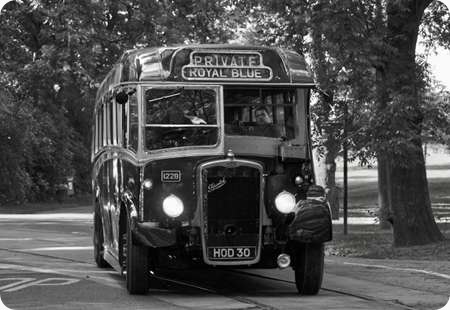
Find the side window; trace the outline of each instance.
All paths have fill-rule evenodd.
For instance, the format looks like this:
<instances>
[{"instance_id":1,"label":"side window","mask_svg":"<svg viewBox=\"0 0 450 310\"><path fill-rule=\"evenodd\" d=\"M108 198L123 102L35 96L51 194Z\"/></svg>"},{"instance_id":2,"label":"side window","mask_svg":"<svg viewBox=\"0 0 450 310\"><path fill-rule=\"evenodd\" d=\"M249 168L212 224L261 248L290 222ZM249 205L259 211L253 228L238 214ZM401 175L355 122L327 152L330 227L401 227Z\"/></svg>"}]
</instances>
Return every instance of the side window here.
<instances>
[{"instance_id":1,"label":"side window","mask_svg":"<svg viewBox=\"0 0 450 310\"><path fill-rule=\"evenodd\" d=\"M111 120L112 128L112 144L114 145L118 145L117 132L117 127L118 129L117 122L117 104L113 101L115 100L111 99L110 102L112 109L112 122Z\"/></svg>"},{"instance_id":2,"label":"side window","mask_svg":"<svg viewBox=\"0 0 450 310\"><path fill-rule=\"evenodd\" d=\"M108 100L108 104L109 120L109 133L110 131L109 143L110 145L114 145L115 144L114 137L115 139L114 132L115 123L114 119L114 115L113 105L114 107L112 100Z\"/></svg>"},{"instance_id":3,"label":"side window","mask_svg":"<svg viewBox=\"0 0 450 310\"><path fill-rule=\"evenodd\" d=\"M129 130L127 124L127 119L129 112L128 104L123 104L121 109L122 113L122 124L123 128L122 132L123 146L125 147L128 145L129 141L128 137L129 135Z\"/></svg>"},{"instance_id":4,"label":"side window","mask_svg":"<svg viewBox=\"0 0 450 310\"><path fill-rule=\"evenodd\" d=\"M96 113L95 112L94 123L92 135L93 149L94 154L97 153L98 149L98 114Z\"/></svg>"},{"instance_id":5,"label":"side window","mask_svg":"<svg viewBox=\"0 0 450 310\"><path fill-rule=\"evenodd\" d=\"M293 118L299 119L300 120L307 119L307 111L309 98L310 94L310 90L306 89L298 89L297 92L297 108L295 112L296 114ZM306 141L308 130L309 123L297 122L294 127L295 131L300 139Z\"/></svg>"},{"instance_id":6,"label":"side window","mask_svg":"<svg viewBox=\"0 0 450 310\"><path fill-rule=\"evenodd\" d=\"M98 111L97 118L98 116L98 144L99 148L102 148L103 146L103 117L102 108L103 107L99 106Z\"/></svg>"},{"instance_id":7,"label":"side window","mask_svg":"<svg viewBox=\"0 0 450 310\"><path fill-rule=\"evenodd\" d=\"M115 103L116 109L116 122L117 126L116 130L117 138L117 144L120 146L124 146L123 141L123 111L125 104L124 105L120 105L117 103Z\"/></svg>"},{"instance_id":8,"label":"side window","mask_svg":"<svg viewBox=\"0 0 450 310\"><path fill-rule=\"evenodd\" d=\"M102 129L103 133L102 136L103 146L106 146L108 141L107 139L108 135L107 128L107 111L105 107L105 104L103 104L102 107L102 116L103 124Z\"/></svg>"},{"instance_id":9,"label":"side window","mask_svg":"<svg viewBox=\"0 0 450 310\"><path fill-rule=\"evenodd\" d=\"M106 145L110 145L111 143L111 116L110 105L109 101L106 101L105 104L106 123Z\"/></svg>"},{"instance_id":10,"label":"side window","mask_svg":"<svg viewBox=\"0 0 450 310\"><path fill-rule=\"evenodd\" d=\"M138 147L138 139L139 123L138 106L138 102L136 92L135 93L129 96L128 105L129 103L129 147L135 151L137 151Z\"/></svg>"},{"instance_id":11,"label":"side window","mask_svg":"<svg viewBox=\"0 0 450 310\"><path fill-rule=\"evenodd\" d=\"M96 153L100 148L100 127L99 114L99 110L97 110L95 118L96 118L95 123L96 123L95 130L95 141L96 149L95 147Z\"/></svg>"}]
</instances>

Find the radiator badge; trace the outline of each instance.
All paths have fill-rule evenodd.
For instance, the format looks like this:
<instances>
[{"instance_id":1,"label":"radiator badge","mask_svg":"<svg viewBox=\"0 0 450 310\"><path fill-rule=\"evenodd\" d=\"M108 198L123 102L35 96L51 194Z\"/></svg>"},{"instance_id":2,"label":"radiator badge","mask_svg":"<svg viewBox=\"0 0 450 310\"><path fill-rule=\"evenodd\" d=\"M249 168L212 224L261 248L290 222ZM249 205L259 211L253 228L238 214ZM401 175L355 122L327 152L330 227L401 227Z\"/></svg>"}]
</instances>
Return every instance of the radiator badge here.
<instances>
[{"instance_id":1,"label":"radiator badge","mask_svg":"<svg viewBox=\"0 0 450 310\"><path fill-rule=\"evenodd\" d=\"M216 183L212 183L208 185L208 193L210 193L221 188L222 187L226 184L226 180L227 179L223 178Z\"/></svg>"}]
</instances>

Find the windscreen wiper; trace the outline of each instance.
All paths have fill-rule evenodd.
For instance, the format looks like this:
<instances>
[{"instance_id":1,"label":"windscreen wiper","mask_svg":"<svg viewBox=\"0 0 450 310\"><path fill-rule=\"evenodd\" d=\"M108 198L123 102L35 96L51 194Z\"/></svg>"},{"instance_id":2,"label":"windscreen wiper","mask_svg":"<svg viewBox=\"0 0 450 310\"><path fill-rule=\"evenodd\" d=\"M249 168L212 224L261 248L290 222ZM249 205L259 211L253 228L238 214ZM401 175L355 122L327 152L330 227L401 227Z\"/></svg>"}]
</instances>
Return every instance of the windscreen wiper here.
<instances>
[{"instance_id":1,"label":"windscreen wiper","mask_svg":"<svg viewBox=\"0 0 450 310\"><path fill-rule=\"evenodd\" d=\"M175 90L176 92L172 94L160 97L148 100L147 102L149 103L166 99L174 97L180 96L182 92L184 89L184 87L180 87L182 88L178 88Z\"/></svg>"}]
</instances>

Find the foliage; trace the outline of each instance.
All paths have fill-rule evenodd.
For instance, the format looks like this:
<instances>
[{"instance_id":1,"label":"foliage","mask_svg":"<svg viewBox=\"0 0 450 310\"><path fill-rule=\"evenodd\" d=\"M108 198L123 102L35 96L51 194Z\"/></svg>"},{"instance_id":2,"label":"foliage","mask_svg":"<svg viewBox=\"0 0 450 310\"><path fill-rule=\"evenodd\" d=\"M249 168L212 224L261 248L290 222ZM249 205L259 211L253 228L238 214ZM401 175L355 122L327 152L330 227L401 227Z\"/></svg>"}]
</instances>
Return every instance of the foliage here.
<instances>
[{"instance_id":1,"label":"foliage","mask_svg":"<svg viewBox=\"0 0 450 310\"><path fill-rule=\"evenodd\" d=\"M2 163L0 167L0 173L2 177L0 179L0 202L23 201L32 184L30 176L24 166L31 153L31 149L29 144L30 138L30 126L31 112L29 107L24 104L19 104L4 87L0 94L0 143L2 146L0 154L0 159Z\"/></svg>"},{"instance_id":2,"label":"foliage","mask_svg":"<svg viewBox=\"0 0 450 310\"><path fill-rule=\"evenodd\" d=\"M424 113L423 132L424 143L437 143L450 146L450 91L443 86L436 83L428 87L427 87L421 101Z\"/></svg>"},{"instance_id":3,"label":"foliage","mask_svg":"<svg viewBox=\"0 0 450 310\"><path fill-rule=\"evenodd\" d=\"M425 11L423 16L421 25L420 30L420 34L423 39L423 42L427 48L432 51L438 46L448 49L450 49L450 27L448 27L450 20L449 8L444 4L440 1L432 1Z\"/></svg>"},{"instance_id":4,"label":"foliage","mask_svg":"<svg viewBox=\"0 0 450 310\"><path fill-rule=\"evenodd\" d=\"M96 89L112 65L125 50L137 47L191 43L222 42L232 35L230 30L234 22L229 20L231 2L226 0L208 1L167 0L163 1L131 0L118 1L108 0L43 0L37 1L25 0L20 2L10 2L3 8L0 20L0 81L8 91L1 93L8 98L3 104L9 112L0 108L3 145L11 146L0 148L0 156L3 160L3 167L0 173L2 181L0 203L15 201L47 199L54 195L59 186L70 176L75 176L75 190L88 191L90 186L90 141L91 117Z\"/></svg>"}]
</instances>

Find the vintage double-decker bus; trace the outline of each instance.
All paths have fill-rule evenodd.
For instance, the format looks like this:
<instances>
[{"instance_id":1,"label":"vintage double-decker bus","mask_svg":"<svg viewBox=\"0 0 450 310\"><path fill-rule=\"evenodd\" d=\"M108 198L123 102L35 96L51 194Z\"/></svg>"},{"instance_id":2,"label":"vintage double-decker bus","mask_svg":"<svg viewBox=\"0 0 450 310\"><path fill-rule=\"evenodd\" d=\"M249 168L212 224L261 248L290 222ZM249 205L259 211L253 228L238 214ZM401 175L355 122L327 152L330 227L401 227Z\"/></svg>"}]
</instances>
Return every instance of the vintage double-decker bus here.
<instances>
[{"instance_id":1,"label":"vintage double-decker bus","mask_svg":"<svg viewBox=\"0 0 450 310\"><path fill-rule=\"evenodd\" d=\"M324 261L324 242L331 240L331 220L329 207L323 198L323 189L314 184L309 125L309 98L314 84L302 56L292 51L279 48L225 45L197 45L138 49L125 52L100 86L96 100L93 134L94 254L98 267L111 266L126 276L126 287L131 294L147 293L150 271L166 268L236 267L279 268L293 267L298 293L315 295L321 287Z\"/></svg>"}]
</instances>

